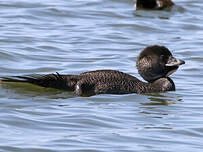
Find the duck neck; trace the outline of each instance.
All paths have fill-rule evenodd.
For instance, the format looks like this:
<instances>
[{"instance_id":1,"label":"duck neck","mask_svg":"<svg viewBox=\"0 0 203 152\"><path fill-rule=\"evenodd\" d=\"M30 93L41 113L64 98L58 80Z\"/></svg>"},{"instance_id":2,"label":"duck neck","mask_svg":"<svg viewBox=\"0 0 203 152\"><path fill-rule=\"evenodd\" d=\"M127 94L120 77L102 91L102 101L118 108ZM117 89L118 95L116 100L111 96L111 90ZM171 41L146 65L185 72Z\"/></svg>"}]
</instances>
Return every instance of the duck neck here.
<instances>
[{"instance_id":1,"label":"duck neck","mask_svg":"<svg viewBox=\"0 0 203 152\"><path fill-rule=\"evenodd\" d=\"M142 91L144 92L142 93L149 93L160 92L171 91L175 91L175 85L171 78L167 77L162 77L164 78L160 78L152 82L146 83L143 85L145 86Z\"/></svg>"}]
</instances>

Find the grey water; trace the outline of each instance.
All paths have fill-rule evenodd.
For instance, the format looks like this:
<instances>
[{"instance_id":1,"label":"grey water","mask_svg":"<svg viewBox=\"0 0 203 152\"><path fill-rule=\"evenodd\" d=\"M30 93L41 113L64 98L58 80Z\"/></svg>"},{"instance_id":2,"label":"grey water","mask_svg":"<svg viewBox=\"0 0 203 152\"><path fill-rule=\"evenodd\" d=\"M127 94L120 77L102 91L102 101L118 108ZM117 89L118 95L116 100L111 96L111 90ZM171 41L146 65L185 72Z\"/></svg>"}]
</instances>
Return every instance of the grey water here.
<instances>
[{"instance_id":1,"label":"grey water","mask_svg":"<svg viewBox=\"0 0 203 152\"><path fill-rule=\"evenodd\" d=\"M171 77L176 85L176 91L155 94L141 95L136 94L118 95L99 95L88 97L76 97L72 93L25 84L12 83L8 84L0 84L0 151L5 152L124 152L202 152L203 146L203 47L203 0L174 0L176 6L170 11L157 11L143 10L135 11L133 7L135 1L131 0L38 0L31 1L25 0L0 0L0 76L24 75L36 73L45 74L58 72L62 74L78 74L82 72L100 69L110 69L119 70L133 75L141 79L136 68L136 58L141 50L147 46L156 44L168 47L176 57L185 60L186 64L182 66Z\"/></svg>"}]
</instances>

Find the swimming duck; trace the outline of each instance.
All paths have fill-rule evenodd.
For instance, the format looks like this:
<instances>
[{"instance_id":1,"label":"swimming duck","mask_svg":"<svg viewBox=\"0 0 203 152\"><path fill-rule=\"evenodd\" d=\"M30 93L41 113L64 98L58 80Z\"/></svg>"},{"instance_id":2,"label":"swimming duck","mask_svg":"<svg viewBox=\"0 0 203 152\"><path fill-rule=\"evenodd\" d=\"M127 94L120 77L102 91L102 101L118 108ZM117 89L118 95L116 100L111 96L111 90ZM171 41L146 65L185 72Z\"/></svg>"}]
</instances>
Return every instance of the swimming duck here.
<instances>
[{"instance_id":1,"label":"swimming duck","mask_svg":"<svg viewBox=\"0 0 203 152\"><path fill-rule=\"evenodd\" d=\"M152 9L157 10L168 9L172 8L175 4L170 0L137 0L136 4L134 6L136 10L139 9Z\"/></svg>"},{"instance_id":2,"label":"swimming duck","mask_svg":"<svg viewBox=\"0 0 203 152\"><path fill-rule=\"evenodd\" d=\"M4 81L11 82L24 82L33 84L38 85L43 87L54 88L69 91L74 91L75 94L79 96L87 95L88 96L99 94L118 94L139 93L137 94L146 93L150 93L170 91L175 91L175 85L171 78L167 77L178 69L180 65L184 64L186 63L182 60L174 58L171 53L167 48L163 46L154 45L146 47L139 55L136 63L139 74L148 82L143 82L131 75L115 70L100 70L85 72L78 75L65 75L57 73L55 74L39 75L17 76L0 78L3 83Z\"/></svg>"}]
</instances>

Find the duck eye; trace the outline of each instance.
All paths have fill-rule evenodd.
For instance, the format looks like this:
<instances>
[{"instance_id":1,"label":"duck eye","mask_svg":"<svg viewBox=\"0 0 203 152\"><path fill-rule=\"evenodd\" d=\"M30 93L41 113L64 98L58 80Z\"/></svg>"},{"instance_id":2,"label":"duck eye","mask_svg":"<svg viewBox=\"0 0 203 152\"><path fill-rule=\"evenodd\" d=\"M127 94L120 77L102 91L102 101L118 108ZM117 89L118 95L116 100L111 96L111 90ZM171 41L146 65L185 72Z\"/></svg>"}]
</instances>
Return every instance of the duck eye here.
<instances>
[{"instance_id":1,"label":"duck eye","mask_svg":"<svg viewBox=\"0 0 203 152\"><path fill-rule=\"evenodd\" d=\"M160 57L161 61L166 62L168 58L164 55L161 55Z\"/></svg>"},{"instance_id":2,"label":"duck eye","mask_svg":"<svg viewBox=\"0 0 203 152\"><path fill-rule=\"evenodd\" d=\"M160 59L164 60L162 59L164 59L164 55L160 55Z\"/></svg>"}]
</instances>

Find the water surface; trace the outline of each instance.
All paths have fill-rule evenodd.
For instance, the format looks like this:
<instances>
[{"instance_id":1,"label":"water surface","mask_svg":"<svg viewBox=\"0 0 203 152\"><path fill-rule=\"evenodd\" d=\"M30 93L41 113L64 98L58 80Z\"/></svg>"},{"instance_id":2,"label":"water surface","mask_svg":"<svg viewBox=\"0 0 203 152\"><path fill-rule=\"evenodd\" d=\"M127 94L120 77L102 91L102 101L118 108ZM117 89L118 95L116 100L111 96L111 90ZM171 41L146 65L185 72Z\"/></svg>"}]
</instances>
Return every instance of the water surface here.
<instances>
[{"instance_id":1,"label":"water surface","mask_svg":"<svg viewBox=\"0 0 203 152\"><path fill-rule=\"evenodd\" d=\"M60 73L78 74L85 71L100 69L110 69L119 70L136 76L140 79L136 67L136 58L141 50L146 46L155 44L167 46L176 57L183 59L187 63L171 76L176 85L176 91L158 94L140 95L135 94L121 95L98 95L90 97L75 97L72 93L25 84L0 84L0 151L9 152L65 152L69 151L76 152L136 152L177 152L181 151L190 152L201 152L203 148L203 94L203 56L202 50L203 34L203 2L199 0L183 0L175 1L177 5L170 11L134 11L133 0L44 0L29 1L25 0L0 0L0 7L0 68L1 76L23 75L36 73L43 74L59 72Z\"/></svg>"}]
</instances>

